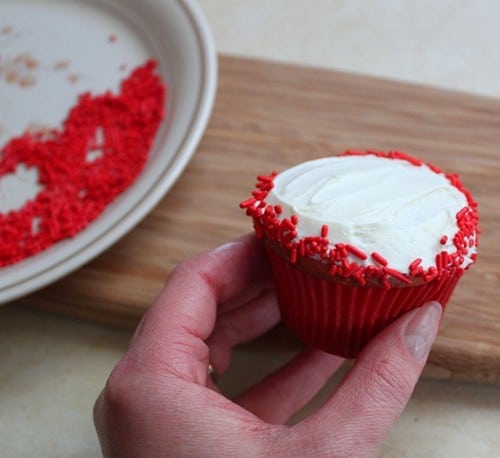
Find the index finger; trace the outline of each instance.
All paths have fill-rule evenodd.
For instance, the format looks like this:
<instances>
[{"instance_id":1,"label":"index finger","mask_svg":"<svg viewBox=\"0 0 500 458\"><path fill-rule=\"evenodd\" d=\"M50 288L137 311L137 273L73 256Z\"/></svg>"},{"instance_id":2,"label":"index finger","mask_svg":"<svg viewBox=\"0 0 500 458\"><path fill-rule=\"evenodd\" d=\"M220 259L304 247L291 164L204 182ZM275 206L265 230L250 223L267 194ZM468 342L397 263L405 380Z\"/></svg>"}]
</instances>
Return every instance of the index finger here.
<instances>
[{"instance_id":1,"label":"index finger","mask_svg":"<svg viewBox=\"0 0 500 458\"><path fill-rule=\"evenodd\" d=\"M159 296L144 316L133 339L128 354L135 359L140 359L141 363L155 369L174 371L179 375L201 383L206 377L208 362L208 348L204 341L210 336L215 324L218 304L228 301L253 284L265 281L269 275L269 268L266 260L262 242L253 235L248 235L191 259L177 266L172 272Z\"/></svg>"}]
</instances>

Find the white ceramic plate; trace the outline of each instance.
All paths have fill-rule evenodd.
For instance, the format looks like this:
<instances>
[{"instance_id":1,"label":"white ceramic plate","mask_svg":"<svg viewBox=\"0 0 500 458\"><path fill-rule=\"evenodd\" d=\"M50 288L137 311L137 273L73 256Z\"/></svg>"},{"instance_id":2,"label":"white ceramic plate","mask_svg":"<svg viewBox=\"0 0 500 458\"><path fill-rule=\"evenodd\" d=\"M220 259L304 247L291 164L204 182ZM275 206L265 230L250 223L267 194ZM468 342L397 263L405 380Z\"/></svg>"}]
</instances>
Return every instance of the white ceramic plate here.
<instances>
[{"instance_id":1,"label":"white ceramic plate","mask_svg":"<svg viewBox=\"0 0 500 458\"><path fill-rule=\"evenodd\" d=\"M59 127L80 93L87 91L99 94L108 89L115 91L132 69L151 58L158 60L159 71L169 87L166 119L161 126L147 164L136 181L107 208L103 214L75 237L58 243L37 255L16 264L0 269L0 304L37 290L71 272L102 252L137 224L171 188L191 158L207 124L215 98L217 75L216 51L209 28L197 4L192 0L0 0L0 66L20 55L37 60L36 69L25 69L24 84L7 83L5 72L0 75L0 148L12 137L24 132L31 125Z\"/></svg>"}]
</instances>

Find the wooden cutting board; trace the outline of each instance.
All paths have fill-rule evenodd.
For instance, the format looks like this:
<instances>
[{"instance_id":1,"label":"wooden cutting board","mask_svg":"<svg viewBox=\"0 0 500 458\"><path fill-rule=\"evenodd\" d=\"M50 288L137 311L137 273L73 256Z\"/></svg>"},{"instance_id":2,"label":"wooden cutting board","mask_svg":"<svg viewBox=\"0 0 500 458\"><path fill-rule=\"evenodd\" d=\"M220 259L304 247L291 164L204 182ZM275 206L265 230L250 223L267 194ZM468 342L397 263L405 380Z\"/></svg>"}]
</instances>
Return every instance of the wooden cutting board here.
<instances>
[{"instance_id":1,"label":"wooden cutting board","mask_svg":"<svg viewBox=\"0 0 500 458\"><path fill-rule=\"evenodd\" d=\"M186 258L251 230L251 223L237 205L249 195L257 174L283 169L298 162L320 156L340 153L346 149L399 149L434 163L448 171L459 172L463 181L479 202L483 233L480 243L479 262L464 277L451 300L425 374L431 376L500 383L500 287L499 250L500 144L500 101L476 96L338 72L221 56L219 90L211 121L196 154L178 182L158 206L141 224L109 250L80 270L55 284L21 301L24 304L116 326L132 328L156 295L173 266ZM266 344L298 345L292 336L278 329Z\"/></svg>"}]
</instances>

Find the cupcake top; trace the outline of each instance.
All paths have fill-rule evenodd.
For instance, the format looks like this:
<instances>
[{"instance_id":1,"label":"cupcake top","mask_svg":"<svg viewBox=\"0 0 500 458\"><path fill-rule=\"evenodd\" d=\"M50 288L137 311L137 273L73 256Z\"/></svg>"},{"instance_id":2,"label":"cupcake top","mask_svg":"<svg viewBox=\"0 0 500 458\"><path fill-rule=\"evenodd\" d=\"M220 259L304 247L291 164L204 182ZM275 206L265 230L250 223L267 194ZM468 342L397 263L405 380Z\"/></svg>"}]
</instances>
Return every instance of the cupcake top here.
<instances>
[{"instance_id":1,"label":"cupcake top","mask_svg":"<svg viewBox=\"0 0 500 458\"><path fill-rule=\"evenodd\" d=\"M444 274L460 274L476 260L478 229L477 204L460 183L457 176L443 173L438 168L399 152L386 153L349 151L340 156L323 158L302 163L279 174L260 177L252 198L240 204L253 219L257 233L276 243L288 252L292 264L304 257L320 260L329 267L330 274L356 280L363 285L370 278L378 279L385 287L396 281L412 285L416 277L428 282Z\"/></svg>"}]
</instances>

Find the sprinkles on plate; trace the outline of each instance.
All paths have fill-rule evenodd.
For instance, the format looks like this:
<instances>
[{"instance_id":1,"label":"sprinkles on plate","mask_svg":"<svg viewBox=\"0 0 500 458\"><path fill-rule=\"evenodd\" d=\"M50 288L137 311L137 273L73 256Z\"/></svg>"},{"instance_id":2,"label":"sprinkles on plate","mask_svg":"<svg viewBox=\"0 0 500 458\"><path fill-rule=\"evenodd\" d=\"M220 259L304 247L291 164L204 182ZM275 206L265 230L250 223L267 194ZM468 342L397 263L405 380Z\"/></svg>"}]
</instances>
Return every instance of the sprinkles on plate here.
<instances>
[{"instance_id":1,"label":"sprinkles on plate","mask_svg":"<svg viewBox=\"0 0 500 458\"><path fill-rule=\"evenodd\" d=\"M28 201L21 209L0 214L0 266L10 265L42 251L62 240L74 236L99 216L113 200L133 183L145 165L158 128L163 118L167 88L155 71L157 63L152 60L135 69L122 83L119 95L114 95L109 92L96 96L86 93L81 95L77 103L70 111L61 130L35 134L28 133L10 140L0 151L0 177L14 172L20 163L29 169L36 168L42 188L33 200Z\"/></svg>"}]
</instances>

